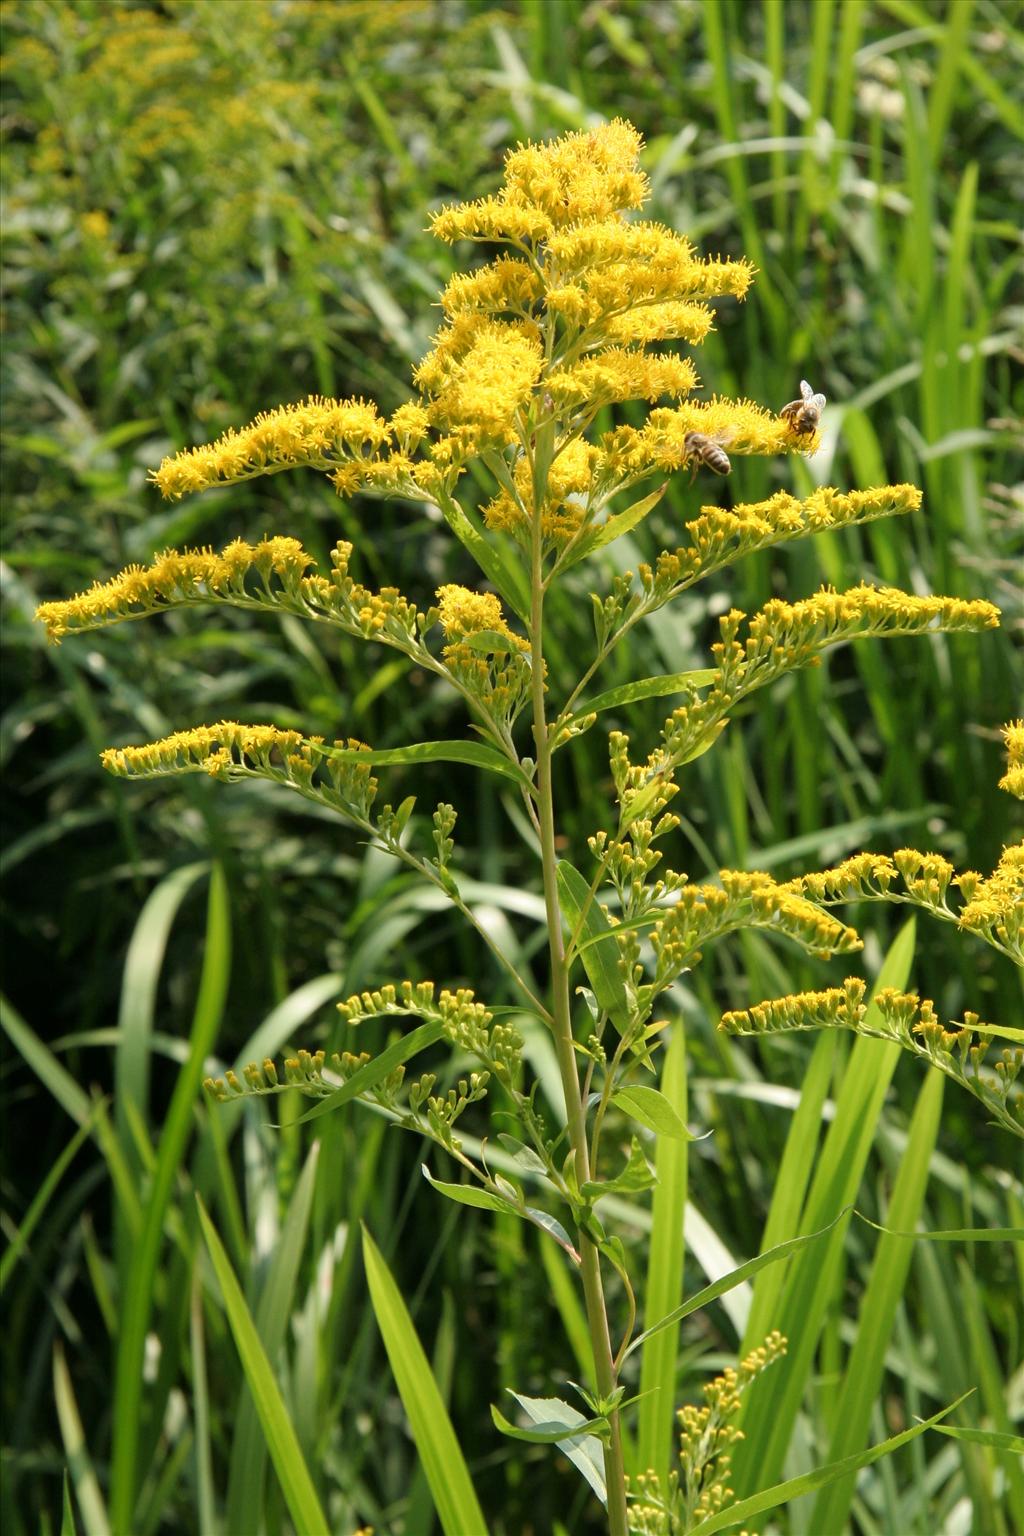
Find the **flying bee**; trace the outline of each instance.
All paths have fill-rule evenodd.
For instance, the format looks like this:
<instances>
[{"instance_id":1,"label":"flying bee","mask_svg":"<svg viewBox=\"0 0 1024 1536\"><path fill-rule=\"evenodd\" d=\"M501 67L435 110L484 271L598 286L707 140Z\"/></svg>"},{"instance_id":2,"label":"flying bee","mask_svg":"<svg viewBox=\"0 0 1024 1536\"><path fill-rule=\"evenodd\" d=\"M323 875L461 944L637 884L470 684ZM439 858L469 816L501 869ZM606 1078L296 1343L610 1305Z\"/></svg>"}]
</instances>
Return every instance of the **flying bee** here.
<instances>
[{"instance_id":1,"label":"flying bee","mask_svg":"<svg viewBox=\"0 0 1024 1536\"><path fill-rule=\"evenodd\" d=\"M807 435L817 430L822 412L826 403L826 397L822 394L813 392L806 380L800 380L801 399L792 401L785 405L779 413L780 417L788 421L794 432L800 435Z\"/></svg>"},{"instance_id":2,"label":"flying bee","mask_svg":"<svg viewBox=\"0 0 1024 1536\"><path fill-rule=\"evenodd\" d=\"M731 440L732 432L721 432L710 436L699 432L690 432L685 435L683 445L687 461L694 460L694 478L698 469L702 464L716 474L723 476L731 472L731 462L721 445Z\"/></svg>"}]
</instances>

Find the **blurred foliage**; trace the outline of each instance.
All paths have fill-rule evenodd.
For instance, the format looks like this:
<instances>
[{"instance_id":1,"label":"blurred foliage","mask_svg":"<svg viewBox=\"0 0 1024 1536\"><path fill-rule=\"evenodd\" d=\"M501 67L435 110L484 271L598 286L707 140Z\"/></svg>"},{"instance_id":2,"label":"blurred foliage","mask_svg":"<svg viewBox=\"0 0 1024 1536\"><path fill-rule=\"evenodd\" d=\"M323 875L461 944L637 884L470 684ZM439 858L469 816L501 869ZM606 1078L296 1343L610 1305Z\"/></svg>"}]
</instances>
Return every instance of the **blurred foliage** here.
<instances>
[{"instance_id":1,"label":"blurred foliage","mask_svg":"<svg viewBox=\"0 0 1024 1536\"><path fill-rule=\"evenodd\" d=\"M169 545L288 532L321 557L339 535L353 538L366 580L394 582L423 604L442 580L472 578L459 547L419 506L342 503L317 478L280 477L166 508L144 478L164 453L310 392L374 396L387 411L407 397L453 257L425 234L427 209L492 189L507 145L620 113L645 133L655 218L761 270L750 299L726 311L701 357L709 388L781 405L804 375L829 396L824 450L805 467L746 460L716 492L752 501L782 484L921 482L925 513L747 561L724 588L661 614L637 635L630 675L700 666L716 613L863 577L1000 602L1004 629L982 638L855 648L772 693L691 774L679 868L766 867L779 876L862 847L926 846L985 870L1014 834L1011 797L998 795L1000 723L1020 712L1024 498L1013 472L1022 413L1019 260L1022 40L1012 0L789 0L505 0L231 0L176 0L116 6L93 0L11 0L3 9L4 716L6 989L34 1029L82 1082L111 1087L110 1047L81 1037L117 1023L125 955L144 897L177 867L215 855L227 865L237 951L219 1055L229 1061L268 1011L314 975L337 974L337 995L402 974L475 981L490 1001L505 1001L475 946L392 867L306 807L255 788L120 786L99 772L98 749L228 714L393 745L464 728L458 709L400 661L281 622L174 616L49 650L29 620L33 607ZM406 1147L348 1120L326 1133L313 1234L336 1288L302 1428L338 1517L397 1531L421 1496L350 1250L331 1235L366 1212L450 1372L453 1414L496 1531L586 1530L570 1469L544 1481L477 1420L484 1385L541 1391L571 1372L563 1341L535 1321L546 1306L543 1274L523 1233L434 1212ZM106 1174L95 1160L59 1197L8 1293L4 1513L18 1532L55 1520L64 1457L48 1393L51 1342L63 1335L94 1459L109 1447L107 1336L122 1270L111 1263ZM718 1010L835 978L753 941L719 955L678 1000L687 1023L695 1119L717 1131L693 1156L691 1198L735 1256L756 1251L787 1119L758 1088L802 1083L809 1047L801 1041L738 1048L712 1033ZM535 883L498 795L449 770L437 784L462 809L460 857L498 938L532 954L538 931L523 901ZM941 1145L930 1224L1012 1223L1004 1140L950 1091ZM19 1222L70 1131L18 1057L7 1056L4 1204ZM1008 1024L1020 1019L1020 987L998 959L922 927L915 981L951 1017L966 1004ZM982 1530L1005 1530L982 1451L957 1447L920 1503L891 1504L884 1476L867 1485L859 1528L931 1529L967 1492ZM936 1358L923 1343L959 1278L953 1257L932 1248L920 1259L893 1346L902 1365L884 1409L895 1425L935 1386ZM978 1258L978 1315L945 1310L940 1378L952 1388L983 1321L1006 1376L1020 1357L1019 1307L1005 1250ZM202 946L202 905L191 897L176 914L157 998L161 1033L187 1033ZM563 836L578 853L603 817L609 783L601 732L562 755ZM195 1528L193 1473L170 1421L152 1424L151 1530ZM290 1191L302 1146L296 1129L274 1140L248 1124L246 1222ZM864 1202L876 1216L920 1078L900 1067ZM639 545L622 539L614 558L634 566L697 510L708 486L677 482ZM684 1336L684 1361L712 1369L735 1341L727 1315L715 1308ZM589 566L560 612L566 670L590 647ZM159 1313L190 1381L183 1298L164 1276ZM224 1338L208 1340L222 1406L237 1389L238 1367ZM158 1055L146 1123L157 1136L174 1075ZM872 1245L852 1232L846 1286L859 1295ZM875 911L861 915L874 966L890 932ZM654 733L663 708L630 714L637 740ZM908 1457L901 1498L925 1486L924 1467ZM838 1307L824 1376L846 1348ZM317 1014L323 1044L339 1040L328 1001ZM295 1314L295 1371L313 1346ZM218 1466L232 1428L218 1416ZM352 1432L375 1426L373 1455ZM282 1528L274 1490L267 1529Z\"/></svg>"}]
</instances>

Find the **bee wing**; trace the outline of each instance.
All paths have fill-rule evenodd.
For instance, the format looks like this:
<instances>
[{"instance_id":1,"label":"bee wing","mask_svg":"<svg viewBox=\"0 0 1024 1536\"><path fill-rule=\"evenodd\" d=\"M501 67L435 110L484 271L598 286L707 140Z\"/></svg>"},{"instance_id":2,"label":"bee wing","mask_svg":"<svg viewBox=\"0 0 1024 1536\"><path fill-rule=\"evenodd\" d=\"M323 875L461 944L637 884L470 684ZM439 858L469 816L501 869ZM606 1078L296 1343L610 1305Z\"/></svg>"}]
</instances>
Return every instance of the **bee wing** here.
<instances>
[{"instance_id":1,"label":"bee wing","mask_svg":"<svg viewBox=\"0 0 1024 1536\"><path fill-rule=\"evenodd\" d=\"M813 392L809 384L806 380L801 380L800 385L801 393L804 403L809 405L819 410L823 409L826 403L826 398L823 394Z\"/></svg>"},{"instance_id":2,"label":"bee wing","mask_svg":"<svg viewBox=\"0 0 1024 1536\"><path fill-rule=\"evenodd\" d=\"M802 398L806 402L810 401L813 396L813 392L808 382L802 379L800 382L800 389Z\"/></svg>"},{"instance_id":3,"label":"bee wing","mask_svg":"<svg viewBox=\"0 0 1024 1536\"><path fill-rule=\"evenodd\" d=\"M736 435L736 429L733 427L727 427L712 436L711 441L715 444L723 448L728 446L734 439Z\"/></svg>"}]
</instances>

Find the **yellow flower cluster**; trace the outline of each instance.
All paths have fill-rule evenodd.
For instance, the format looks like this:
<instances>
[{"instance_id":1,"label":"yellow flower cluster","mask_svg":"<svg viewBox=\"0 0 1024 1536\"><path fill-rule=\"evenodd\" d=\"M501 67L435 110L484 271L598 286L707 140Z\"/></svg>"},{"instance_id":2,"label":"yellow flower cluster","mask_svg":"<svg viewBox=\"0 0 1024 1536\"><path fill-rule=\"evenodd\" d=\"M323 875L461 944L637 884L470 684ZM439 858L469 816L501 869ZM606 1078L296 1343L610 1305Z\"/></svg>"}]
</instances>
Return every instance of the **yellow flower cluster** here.
<instances>
[{"instance_id":1,"label":"yellow flower cluster","mask_svg":"<svg viewBox=\"0 0 1024 1536\"><path fill-rule=\"evenodd\" d=\"M621 427L603 435L599 441L608 477L629 482L657 470L673 472L694 459L694 446L686 440L695 432L734 453L776 454L793 451L792 434L786 421L748 400L732 401L715 396L709 402L689 402L674 408L660 408L651 412L643 428ZM820 439L814 434L801 442L802 449L813 452Z\"/></svg>"},{"instance_id":2,"label":"yellow flower cluster","mask_svg":"<svg viewBox=\"0 0 1024 1536\"><path fill-rule=\"evenodd\" d=\"M996 626L999 612L991 603L932 596L921 597L891 588L875 588L862 584L841 594L827 587L811 597L791 603L775 598L749 619L745 640L738 637L745 614L734 608L720 620L721 640L712 647L718 675L702 697L677 708L663 726L663 747L652 752L640 781L663 780L674 768L691 760L721 731L729 711L746 696L785 672L815 663L821 651L832 645L875 634L903 635L918 634L933 630L975 630Z\"/></svg>"},{"instance_id":3,"label":"yellow flower cluster","mask_svg":"<svg viewBox=\"0 0 1024 1536\"><path fill-rule=\"evenodd\" d=\"M642 563L638 569L641 585L649 601L644 605L648 611L703 576L745 554L813 533L917 510L922 502L921 490L907 483L844 494L831 487L820 487L804 500L782 491L759 503L738 503L731 511L708 505L684 526L690 546L662 552L653 567Z\"/></svg>"},{"instance_id":4,"label":"yellow flower cluster","mask_svg":"<svg viewBox=\"0 0 1024 1536\"><path fill-rule=\"evenodd\" d=\"M679 397L687 394L697 386L697 376L691 360L667 356L652 356L636 348L609 347L570 366L554 370L546 376L546 386L556 404L593 411L614 401L645 400L652 402L665 395Z\"/></svg>"},{"instance_id":5,"label":"yellow flower cluster","mask_svg":"<svg viewBox=\"0 0 1024 1536\"><path fill-rule=\"evenodd\" d=\"M346 1022L354 1025L372 1017L392 1015L414 1015L439 1022L445 1040L459 1048L477 1054L506 1081L523 1044L518 1032L510 1026L494 1023L492 1014L484 1005L476 1001L472 989L442 990L435 999L435 983L405 981L397 988L391 984L353 996L336 1006Z\"/></svg>"},{"instance_id":6,"label":"yellow flower cluster","mask_svg":"<svg viewBox=\"0 0 1024 1536\"><path fill-rule=\"evenodd\" d=\"M1024 964L1024 842L1005 847L992 874L986 878L964 875L958 881L966 903L959 915L960 926L1001 947L1020 963Z\"/></svg>"},{"instance_id":7,"label":"yellow flower cluster","mask_svg":"<svg viewBox=\"0 0 1024 1536\"><path fill-rule=\"evenodd\" d=\"M218 555L209 549L164 552L148 567L132 565L116 577L68 600L40 605L36 614L55 643L70 631L93 629L128 619L143 617L171 608L219 601L243 607L275 606L337 624L351 633L407 648L415 642L426 619L395 587L375 592L356 582L347 571L353 545L341 540L332 552L332 574L306 573L314 563L296 539L271 536L254 545L237 538ZM251 572L259 578L258 588L246 584Z\"/></svg>"},{"instance_id":8,"label":"yellow flower cluster","mask_svg":"<svg viewBox=\"0 0 1024 1536\"><path fill-rule=\"evenodd\" d=\"M686 885L680 890L674 903L651 929L650 941L656 957L655 985L659 990L688 964L696 964L702 944L740 927L760 927L780 933L818 957L860 949L861 941L855 930L841 923L764 872L723 871L719 873L720 885Z\"/></svg>"},{"instance_id":9,"label":"yellow flower cluster","mask_svg":"<svg viewBox=\"0 0 1024 1536\"><path fill-rule=\"evenodd\" d=\"M509 647L526 652L529 644L512 631L504 618L499 598L494 593L480 593L456 584L447 584L438 589L439 619L446 636L452 642L462 641L468 637L482 634L499 636L509 642Z\"/></svg>"},{"instance_id":10,"label":"yellow flower cluster","mask_svg":"<svg viewBox=\"0 0 1024 1536\"><path fill-rule=\"evenodd\" d=\"M164 461L151 477L165 498L177 500L186 494L272 472L304 465L326 470L347 459L361 459L367 452L376 453L388 439L388 427L374 405L360 399L341 400L311 396L305 402L259 413L252 423L241 429L231 429L213 443L184 451Z\"/></svg>"},{"instance_id":11,"label":"yellow flower cluster","mask_svg":"<svg viewBox=\"0 0 1024 1536\"><path fill-rule=\"evenodd\" d=\"M304 739L300 732L264 725L250 726L223 720L218 725L198 727L174 733L153 743L142 746L106 749L101 755L102 766L120 778L146 778L191 771L204 771L216 778L228 778L233 770L271 767L274 760L288 760L299 754L312 767L312 747L323 738Z\"/></svg>"},{"instance_id":12,"label":"yellow flower cluster","mask_svg":"<svg viewBox=\"0 0 1024 1536\"><path fill-rule=\"evenodd\" d=\"M206 601L212 597L243 593L246 574L255 568L266 583L272 573L295 584L313 562L296 539L272 536L253 546L238 538L218 554L208 549L163 552L150 566L132 565L105 583L95 583L90 589L67 600L44 603L37 608L35 617L45 625L49 639L57 643L67 632L92 629L125 619L141 617L175 606Z\"/></svg>"},{"instance_id":13,"label":"yellow flower cluster","mask_svg":"<svg viewBox=\"0 0 1024 1536\"><path fill-rule=\"evenodd\" d=\"M414 372L416 387L430 397L429 415L434 424L461 435L462 452L484 445L509 443L517 437L517 415L528 402L542 370L543 356L539 330L531 321L503 322L470 313L460 315L436 337L434 347Z\"/></svg>"},{"instance_id":14,"label":"yellow flower cluster","mask_svg":"<svg viewBox=\"0 0 1024 1536\"><path fill-rule=\"evenodd\" d=\"M999 787L1024 800L1024 720L1016 720L1007 725L1002 732L1008 755L1007 773L999 780Z\"/></svg>"},{"instance_id":15,"label":"yellow flower cluster","mask_svg":"<svg viewBox=\"0 0 1024 1536\"><path fill-rule=\"evenodd\" d=\"M735 1035L764 1034L773 1032L836 1027L857 1028L864 1019L866 986L860 978L846 978L842 986L792 995L760 1003L748 1009L728 1011L722 1015L718 1028L722 1032Z\"/></svg>"},{"instance_id":16,"label":"yellow flower cluster","mask_svg":"<svg viewBox=\"0 0 1024 1536\"><path fill-rule=\"evenodd\" d=\"M568 444L555 459L549 471L546 491L541 510L541 525L544 541L556 547L564 546L582 527L601 488L599 450L582 439L576 439ZM525 457L517 461L512 477L516 495L504 489L483 509L487 527L509 533L521 543L528 545L532 520L532 487L530 467Z\"/></svg>"}]
</instances>

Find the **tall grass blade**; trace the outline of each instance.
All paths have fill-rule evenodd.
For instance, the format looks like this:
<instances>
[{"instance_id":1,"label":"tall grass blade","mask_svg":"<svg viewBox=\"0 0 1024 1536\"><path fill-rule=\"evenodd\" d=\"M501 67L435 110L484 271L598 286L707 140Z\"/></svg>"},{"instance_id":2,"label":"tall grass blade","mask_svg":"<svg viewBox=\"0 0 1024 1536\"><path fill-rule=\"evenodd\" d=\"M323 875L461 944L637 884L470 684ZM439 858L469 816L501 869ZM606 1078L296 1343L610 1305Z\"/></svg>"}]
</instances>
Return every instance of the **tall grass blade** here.
<instances>
[{"instance_id":1,"label":"tall grass blade","mask_svg":"<svg viewBox=\"0 0 1024 1536\"><path fill-rule=\"evenodd\" d=\"M197 1195L201 1225L224 1301L229 1323L283 1494L296 1528L306 1536L330 1536L330 1532L278 1385L255 1324L221 1241L201 1201Z\"/></svg>"},{"instance_id":2,"label":"tall grass blade","mask_svg":"<svg viewBox=\"0 0 1024 1536\"><path fill-rule=\"evenodd\" d=\"M849 1216L868 1158L884 1096L900 1055L900 1046L859 1037L851 1053L836 1102L836 1114L824 1144L800 1222L803 1231L833 1227L826 1243L795 1261L771 1322L789 1341L789 1353L774 1369L772 1414L751 1413L746 1399L739 1421L745 1437L737 1447L733 1462L734 1484L739 1491L778 1475L811 1372L820 1331L837 1281ZM914 949L916 927L912 919L902 928L887 956L874 990L889 986L905 988ZM757 1343L748 1330L742 1353Z\"/></svg>"},{"instance_id":3,"label":"tall grass blade","mask_svg":"<svg viewBox=\"0 0 1024 1536\"><path fill-rule=\"evenodd\" d=\"M402 1295L365 1226L363 1230L363 1253L372 1305L410 1427L435 1503L445 1536L467 1536L487 1529L458 1441Z\"/></svg>"},{"instance_id":4,"label":"tall grass blade","mask_svg":"<svg viewBox=\"0 0 1024 1536\"><path fill-rule=\"evenodd\" d=\"M55 1404L70 1472L87 1536L111 1536L111 1528L98 1480L90 1459L78 1408L62 1345L58 1340L53 1351L53 1380ZM68 1500L65 1496L65 1520ZM74 1530L73 1517L70 1529Z\"/></svg>"},{"instance_id":5,"label":"tall grass blade","mask_svg":"<svg viewBox=\"0 0 1024 1536\"><path fill-rule=\"evenodd\" d=\"M230 930L227 887L222 871L215 865L211 880L202 971L190 1038L190 1054L178 1077L160 1140L156 1165L144 1211L142 1232L130 1256L129 1267L122 1280L121 1327L118 1341L114 1396L114 1445L111 1475L111 1511L116 1536L132 1530L137 1489L137 1458L143 1407L142 1374L146 1335L154 1302L154 1286L166 1215L190 1131L207 1057L215 1041L227 991L230 962Z\"/></svg>"},{"instance_id":6,"label":"tall grass blade","mask_svg":"<svg viewBox=\"0 0 1024 1536\"><path fill-rule=\"evenodd\" d=\"M652 1203L652 1222L644 1297L644 1319L649 1327L671 1312L683 1292L685 1249L683 1233L688 1184L688 1143L675 1137L658 1136L655 1159L656 1183ZM642 1350L637 1439L637 1459L640 1469L654 1468L665 1485L669 1469L676 1410L676 1369L679 1329L678 1322L649 1337ZM684 1028L680 1022L675 1028L662 1066L661 1089L685 1122L687 1094L687 1077Z\"/></svg>"},{"instance_id":7,"label":"tall grass blade","mask_svg":"<svg viewBox=\"0 0 1024 1536\"><path fill-rule=\"evenodd\" d=\"M269 1360L274 1361L283 1345L294 1306L296 1282L307 1236L319 1158L319 1143L314 1143L288 1204L288 1213L280 1232L255 1309L255 1327ZM226 1508L228 1530L257 1530L264 1505L264 1487L267 1446L260 1429L257 1407L250 1387L246 1384L241 1393L234 1422Z\"/></svg>"},{"instance_id":8,"label":"tall grass blade","mask_svg":"<svg viewBox=\"0 0 1024 1536\"><path fill-rule=\"evenodd\" d=\"M913 1252L913 1239L886 1233L879 1242L858 1317L856 1339L847 1363L835 1411L835 1429L829 1446L828 1461L838 1461L860 1449L869 1436L872 1413L878 1398L885 1369L885 1357ZM941 1073L931 1070L923 1083L910 1128L909 1137L886 1218L899 1229L912 1231L921 1212L940 1120L944 1082ZM837 1479L815 1502L810 1529L844 1530L854 1492L854 1478Z\"/></svg>"}]
</instances>

